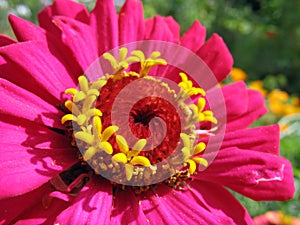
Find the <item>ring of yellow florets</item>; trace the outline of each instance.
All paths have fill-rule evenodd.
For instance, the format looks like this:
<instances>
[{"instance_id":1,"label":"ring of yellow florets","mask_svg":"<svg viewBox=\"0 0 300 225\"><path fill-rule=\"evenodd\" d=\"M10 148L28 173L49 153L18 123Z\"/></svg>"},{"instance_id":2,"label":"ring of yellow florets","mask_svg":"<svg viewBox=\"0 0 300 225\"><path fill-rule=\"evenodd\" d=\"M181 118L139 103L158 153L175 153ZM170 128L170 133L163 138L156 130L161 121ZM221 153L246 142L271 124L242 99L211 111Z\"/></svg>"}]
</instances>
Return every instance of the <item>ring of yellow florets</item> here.
<instances>
[{"instance_id":1,"label":"ring of yellow florets","mask_svg":"<svg viewBox=\"0 0 300 225\"><path fill-rule=\"evenodd\" d=\"M218 123L211 110L204 110L206 105L205 94L205 90L193 86L193 84L184 73L180 73L181 81L178 85L181 89L177 94L166 84L157 80L163 86L172 92L179 105L186 111L185 126L185 133L180 133L180 141L178 145L180 149L179 153L174 157L170 158L169 161L178 161L179 168L170 167L168 163L162 164L158 169L157 165L152 165L148 158L140 154L147 143L145 139L140 139L130 148L126 140L123 136L117 134L118 128L117 124L102 129L102 112L94 106L100 94L100 89L104 87L109 79L113 79L115 83L126 77L134 76L140 79L155 79L148 76L150 69L156 65L166 65L167 63L164 59L159 58L160 52L153 52L147 59L142 51L136 50L131 52L131 56L127 57L128 51L125 47L119 50L118 60L109 53L105 53L103 57L108 60L114 70L114 74L108 74L94 82L90 82L85 76L78 77L79 85L78 89L72 88L67 89L64 93L72 95L72 100L65 101L65 107L72 113L64 115L61 120L63 125L68 121L72 121L74 125L73 136L76 141L78 148L81 149L81 159L89 164L94 170L96 174L102 175L106 173L108 177L113 176L113 180L120 184L123 184L129 181L134 185L139 186L138 183L142 178L145 182L153 180L153 176L160 176L157 170L164 170L164 172L169 174L169 178L163 182L172 187L177 188L179 184L196 172L197 166L201 165L208 166L207 160L200 156L206 148L206 144L202 142L195 144L196 136L194 130L197 123L208 121L214 123ZM141 68L139 73L133 72L127 72L126 70L131 63L140 63ZM197 104L184 104L185 100L194 95L199 96ZM108 141L114 135L119 151L114 151L112 144Z\"/></svg>"}]
</instances>

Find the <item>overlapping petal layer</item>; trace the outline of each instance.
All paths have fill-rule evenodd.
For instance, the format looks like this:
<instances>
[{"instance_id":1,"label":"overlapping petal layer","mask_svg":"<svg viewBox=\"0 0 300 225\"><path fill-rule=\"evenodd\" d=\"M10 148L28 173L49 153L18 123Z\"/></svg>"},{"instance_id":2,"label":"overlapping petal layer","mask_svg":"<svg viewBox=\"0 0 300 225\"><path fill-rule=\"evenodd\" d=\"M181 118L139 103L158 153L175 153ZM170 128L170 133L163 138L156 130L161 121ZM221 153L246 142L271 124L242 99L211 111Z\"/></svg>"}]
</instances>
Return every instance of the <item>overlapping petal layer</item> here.
<instances>
[{"instance_id":1,"label":"overlapping petal layer","mask_svg":"<svg viewBox=\"0 0 300 225\"><path fill-rule=\"evenodd\" d=\"M273 154L244 149L240 149L235 147L231 147L220 150L217 156L211 165L204 171L199 173L196 177L198 179L212 182L220 185L229 187L235 191L255 200L286 200L293 197L295 190L293 182L292 168L290 162L284 158Z\"/></svg>"},{"instance_id":2,"label":"overlapping petal layer","mask_svg":"<svg viewBox=\"0 0 300 225\"><path fill-rule=\"evenodd\" d=\"M197 198L198 192L195 197L190 191L177 191L173 190L168 187L161 185L154 190L154 193L148 193L141 197L141 205L145 214L148 218L151 223L156 224L198 224L232 224L232 220L227 216L222 215L221 213L215 214L207 209L203 204L203 202L197 202Z\"/></svg>"},{"instance_id":3,"label":"overlapping petal layer","mask_svg":"<svg viewBox=\"0 0 300 225\"><path fill-rule=\"evenodd\" d=\"M60 172L67 169L77 161L75 151L69 148L56 148L46 149L30 148L19 145L7 144L0 143L1 150L0 167L6 169L1 172L0 183L1 181L0 195L0 199L11 197L29 192L45 183L54 176Z\"/></svg>"}]
</instances>

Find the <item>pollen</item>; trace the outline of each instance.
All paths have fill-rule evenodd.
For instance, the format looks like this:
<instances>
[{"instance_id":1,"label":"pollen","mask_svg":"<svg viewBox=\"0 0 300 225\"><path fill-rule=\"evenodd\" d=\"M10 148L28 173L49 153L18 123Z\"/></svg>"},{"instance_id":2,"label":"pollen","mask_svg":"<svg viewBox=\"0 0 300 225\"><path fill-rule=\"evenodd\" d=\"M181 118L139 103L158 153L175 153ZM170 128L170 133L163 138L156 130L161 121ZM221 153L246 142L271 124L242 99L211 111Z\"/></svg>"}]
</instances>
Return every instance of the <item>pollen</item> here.
<instances>
[{"instance_id":1,"label":"pollen","mask_svg":"<svg viewBox=\"0 0 300 225\"><path fill-rule=\"evenodd\" d=\"M69 127L72 123L72 129L68 129L72 138L72 143L76 142L76 148L78 149L79 157L83 164L90 167L97 175L110 179L114 185L123 189L130 186L137 193L149 190L154 183L163 183L173 188L182 189L193 174L197 173L197 168L201 166L208 167L208 161L202 156L206 149L206 143L197 140L199 130L194 130L200 123L205 122L217 123L217 119L207 105L205 89L195 86L192 80L183 72L179 73L181 80L178 84L178 90L173 90L167 83L148 75L153 66L167 66L167 61L161 57L161 53L157 51L152 52L147 58L142 50L135 50L129 53L127 48L120 48L116 57L109 53L104 53L102 57L109 62L113 70L113 74L107 74L95 81L91 81L84 75L78 78L78 88L69 88L64 92L71 97L63 104L69 112L61 118L61 123ZM117 104L118 112L118 118L114 120L111 115L112 109L118 95L129 85L141 80L148 83L142 87L146 97L140 99L133 104L128 115L125 109L129 104L127 99L133 99L137 95L134 89L128 92L125 99ZM120 134L120 129L125 122L128 126L128 132ZM187 104L185 101L191 97L198 99L196 104ZM139 64L139 70L131 71L131 64ZM137 139L133 142L129 135L134 135Z\"/></svg>"}]
</instances>

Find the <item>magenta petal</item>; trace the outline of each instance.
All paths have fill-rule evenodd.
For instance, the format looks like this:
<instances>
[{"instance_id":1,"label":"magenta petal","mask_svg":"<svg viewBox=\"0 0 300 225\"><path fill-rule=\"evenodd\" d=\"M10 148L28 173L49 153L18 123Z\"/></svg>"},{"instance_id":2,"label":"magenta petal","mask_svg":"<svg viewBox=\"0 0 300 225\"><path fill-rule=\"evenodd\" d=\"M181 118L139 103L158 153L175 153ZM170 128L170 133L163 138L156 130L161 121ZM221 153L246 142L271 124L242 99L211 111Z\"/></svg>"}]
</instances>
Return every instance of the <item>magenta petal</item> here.
<instances>
[{"instance_id":1,"label":"magenta petal","mask_svg":"<svg viewBox=\"0 0 300 225\"><path fill-rule=\"evenodd\" d=\"M167 16L169 17L163 17L166 24L168 25L169 29L173 35L173 42L178 43L179 43L180 37L180 27L178 23L176 22L172 16Z\"/></svg>"},{"instance_id":2,"label":"magenta petal","mask_svg":"<svg viewBox=\"0 0 300 225\"><path fill-rule=\"evenodd\" d=\"M226 107L226 113L227 117L232 118L236 117L246 112L248 108L248 96L247 87L245 83L243 82L236 82L231 84L222 86L222 90Z\"/></svg>"},{"instance_id":3,"label":"magenta petal","mask_svg":"<svg viewBox=\"0 0 300 225\"><path fill-rule=\"evenodd\" d=\"M61 100L61 95L66 88L75 86L74 82L62 64L51 54L49 52L43 44L36 42L24 42L10 45L0 48L0 56L3 56L3 63L0 58L0 64L1 72L0 76L21 87L34 93L52 104L57 104Z\"/></svg>"},{"instance_id":4,"label":"magenta petal","mask_svg":"<svg viewBox=\"0 0 300 225\"><path fill-rule=\"evenodd\" d=\"M86 185L76 197L70 197L69 203L56 198L53 199L48 208L45 208L42 199L44 200L46 196L49 192L42 195L39 202L30 208L25 213L18 215L18 224L22 224L26 225L31 224L33 225L38 224L59 224L63 225L76 224L87 224L91 225L106 224L110 224L109 222L112 205L112 187L110 183L100 178L96 177L90 181Z\"/></svg>"},{"instance_id":5,"label":"magenta petal","mask_svg":"<svg viewBox=\"0 0 300 225\"><path fill-rule=\"evenodd\" d=\"M23 195L18 196L2 200L0 200L0 217L6 222L5 224L29 225L44 224L54 224L56 216L70 205L70 203L56 198L50 200L49 197L50 193L54 191L49 181L40 187ZM1 204L5 204L8 208L4 210L2 210ZM50 206L55 206L53 207L47 208ZM65 224L64 222L60 224Z\"/></svg>"},{"instance_id":6,"label":"magenta petal","mask_svg":"<svg viewBox=\"0 0 300 225\"><path fill-rule=\"evenodd\" d=\"M42 28L28 21L11 14L9 17L9 20L13 29L14 33L19 41L37 41L42 42L49 51L67 68L69 72L73 77L77 79L78 75L82 73L76 60L70 56L70 50L63 45L60 40L60 36L56 37L51 33L48 32Z\"/></svg>"},{"instance_id":7,"label":"magenta petal","mask_svg":"<svg viewBox=\"0 0 300 225\"><path fill-rule=\"evenodd\" d=\"M289 161L279 156L272 154L249 150L244 150L236 148L227 148L219 151L217 156L209 167L196 175L196 179L204 180L221 185L224 185L246 196L255 200L286 200L292 198L295 190L293 178L293 174L291 165Z\"/></svg>"},{"instance_id":8,"label":"magenta petal","mask_svg":"<svg viewBox=\"0 0 300 225\"><path fill-rule=\"evenodd\" d=\"M63 224L84 224L97 225L101 220L101 224L109 224L111 214L112 202L112 187L110 183L106 180L102 179L99 177L94 177L82 190L76 198L72 201L70 206L60 213L56 218L54 223ZM51 211L51 208L55 208L55 204L52 204L48 211Z\"/></svg>"},{"instance_id":9,"label":"magenta petal","mask_svg":"<svg viewBox=\"0 0 300 225\"><path fill-rule=\"evenodd\" d=\"M60 17L55 17L54 22L58 28L62 31L62 41L72 52L74 57L76 58L82 69L84 71L98 58L96 41L93 35L92 31L89 26L81 22L76 21L76 20L65 17L59 16Z\"/></svg>"},{"instance_id":10,"label":"magenta petal","mask_svg":"<svg viewBox=\"0 0 300 225\"><path fill-rule=\"evenodd\" d=\"M38 188L23 195L21 195L10 198L0 200L0 223L3 224L15 224L20 216L25 214L29 212L33 207L41 202L42 197L45 193L50 192L52 188L51 187L49 182L47 182L47 183ZM39 224L38 219L33 221L31 222L33 223L27 223L27 225L30 224ZM18 224L20 224L20 221L18 221Z\"/></svg>"},{"instance_id":11,"label":"magenta petal","mask_svg":"<svg viewBox=\"0 0 300 225\"><path fill-rule=\"evenodd\" d=\"M46 31L42 28L28 21L18 17L12 14L10 14L9 17L9 21L13 29L15 35L19 42L20 41L38 40L40 41L47 42L46 37Z\"/></svg>"},{"instance_id":12,"label":"magenta petal","mask_svg":"<svg viewBox=\"0 0 300 225\"><path fill-rule=\"evenodd\" d=\"M126 224L147 225L149 224L146 217L138 200L132 191L132 190L121 191L123 190L117 190L117 191L114 198L114 207L112 211L111 218L111 224L118 225Z\"/></svg>"},{"instance_id":13,"label":"magenta petal","mask_svg":"<svg viewBox=\"0 0 300 225\"><path fill-rule=\"evenodd\" d=\"M197 53L198 56L206 63L213 73L219 82L225 79L230 72L232 68L233 63L233 59L232 56L223 40L219 35L215 34L214 33L205 44L201 47Z\"/></svg>"},{"instance_id":14,"label":"magenta petal","mask_svg":"<svg viewBox=\"0 0 300 225\"><path fill-rule=\"evenodd\" d=\"M118 26L117 15L115 9L113 0L97 0L96 3L95 7L91 13L90 18L90 24L96 37L98 45L98 54L101 55L105 52L118 46Z\"/></svg>"},{"instance_id":15,"label":"magenta petal","mask_svg":"<svg viewBox=\"0 0 300 225\"><path fill-rule=\"evenodd\" d=\"M112 206L112 188L110 183L97 177L88 182L86 186L82 189L78 196L70 197L70 201L66 202L60 199L54 198L50 203L49 208L45 208L42 203L42 199L44 200L47 193L40 197L40 201L26 212L18 216L18 224L22 224L26 225L31 224L59 224L63 225L76 224L87 224L92 225L105 224L109 224L110 214Z\"/></svg>"},{"instance_id":16,"label":"magenta petal","mask_svg":"<svg viewBox=\"0 0 300 225\"><path fill-rule=\"evenodd\" d=\"M84 4L73 1L65 0L55 0L52 6L54 16L59 15L64 16L75 19L84 23L88 23L89 21L89 14Z\"/></svg>"},{"instance_id":17,"label":"magenta petal","mask_svg":"<svg viewBox=\"0 0 300 225\"><path fill-rule=\"evenodd\" d=\"M32 93L29 92L5 80L0 78L0 89L1 93L0 104L0 114L8 116L13 116L16 118L21 118L36 122L37 123L46 125L51 127L64 128L60 122L60 120L62 113L58 111L55 107L44 101L40 98Z\"/></svg>"},{"instance_id":18,"label":"magenta petal","mask_svg":"<svg viewBox=\"0 0 300 225\"><path fill-rule=\"evenodd\" d=\"M189 190L185 191L176 191L164 185L158 185L154 190L155 194L147 193L141 198L141 204L144 212L149 220L150 224L192 224L190 225L207 224L215 225L224 224L232 224L232 220L228 217L224 217L219 215L216 215L207 210L198 200L195 195L194 197Z\"/></svg>"},{"instance_id":19,"label":"magenta petal","mask_svg":"<svg viewBox=\"0 0 300 225\"><path fill-rule=\"evenodd\" d=\"M267 112L267 110L263 96L257 91L252 90L248 90L248 107L246 112L237 116L235 116L228 114L227 121L227 130L230 131L246 128L263 115ZM236 100L239 102L237 98Z\"/></svg>"},{"instance_id":20,"label":"magenta petal","mask_svg":"<svg viewBox=\"0 0 300 225\"><path fill-rule=\"evenodd\" d=\"M10 134L8 135L0 135L0 144L6 144L21 145L26 147L47 149L56 148L69 148L70 146L69 139L64 135L57 133L45 126L40 124L19 118L9 117L0 113L0 134Z\"/></svg>"},{"instance_id":21,"label":"magenta petal","mask_svg":"<svg viewBox=\"0 0 300 225\"><path fill-rule=\"evenodd\" d=\"M218 185L211 183L194 181L190 183L191 191L208 210L215 215L231 218L233 220L232 224L244 225L248 224L249 225L253 224L252 220L246 209L237 201L233 195L224 188Z\"/></svg>"},{"instance_id":22,"label":"magenta petal","mask_svg":"<svg viewBox=\"0 0 300 225\"><path fill-rule=\"evenodd\" d=\"M40 26L54 34L57 35L59 34L58 30L54 25L52 22L53 17L56 16L65 16L79 21L85 23L89 24L89 14L84 4L78 3L74 1L66 0L55 0L53 4L47 7L40 12L38 16L38 21L39 19Z\"/></svg>"},{"instance_id":23,"label":"magenta petal","mask_svg":"<svg viewBox=\"0 0 300 225\"><path fill-rule=\"evenodd\" d=\"M49 6L40 11L38 15L38 19L40 26L46 30L50 33L57 37L59 37L61 33L59 29L54 25L52 19L53 21L53 15L54 17L52 6Z\"/></svg>"},{"instance_id":24,"label":"magenta petal","mask_svg":"<svg viewBox=\"0 0 300 225\"><path fill-rule=\"evenodd\" d=\"M176 40L176 38L173 33L170 29L169 24L167 23L165 18L160 16L155 16L154 18L148 19L145 22L145 27L148 29L145 29L145 33L144 38L146 40L158 40L162 41L175 42Z\"/></svg>"},{"instance_id":25,"label":"magenta petal","mask_svg":"<svg viewBox=\"0 0 300 225\"><path fill-rule=\"evenodd\" d=\"M132 0L127 0L121 9L119 15L119 45L122 45L126 43L142 40L144 35L144 28L143 9L142 4L140 1Z\"/></svg>"},{"instance_id":26,"label":"magenta petal","mask_svg":"<svg viewBox=\"0 0 300 225\"><path fill-rule=\"evenodd\" d=\"M181 40L181 45L193 51L193 52L197 52L204 43L204 42L206 38L206 29L204 26L203 27L199 21L195 21L193 24L182 37Z\"/></svg>"},{"instance_id":27,"label":"magenta petal","mask_svg":"<svg viewBox=\"0 0 300 225\"><path fill-rule=\"evenodd\" d=\"M240 149L250 149L255 151L259 151L272 154L279 155L279 125L273 125L271 126L263 126L255 128L241 130L229 132L226 133L221 148L237 147Z\"/></svg>"},{"instance_id":28,"label":"magenta petal","mask_svg":"<svg viewBox=\"0 0 300 225\"><path fill-rule=\"evenodd\" d=\"M153 18L147 19L145 22L145 26L146 28L144 34L144 39L147 40L155 40L171 42L179 42L179 27L172 17L168 17L156 16ZM152 69L151 68L150 74L155 75L159 74L162 76L167 77L166 75L176 74L177 70L175 71L174 72L174 67L156 66ZM156 51L158 49L152 49L152 51ZM174 78L173 76L171 80L175 79Z\"/></svg>"},{"instance_id":29,"label":"magenta petal","mask_svg":"<svg viewBox=\"0 0 300 225\"><path fill-rule=\"evenodd\" d=\"M22 194L26 193L38 187L49 180L50 178L69 167L77 161L75 150L70 148L68 149L45 149L29 148L21 145L5 144L1 144L0 149L1 155L0 159L1 175L0 180L1 184L0 193L0 199Z\"/></svg>"},{"instance_id":30,"label":"magenta petal","mask_svg":"<svg viewBox=\"0 0 300 225\"><path fill-rule=\"evenodd\" d=\"M13 39L7 36L0 34L0 47L16 43L17 42Z\"/></svg>"}]
</instances>

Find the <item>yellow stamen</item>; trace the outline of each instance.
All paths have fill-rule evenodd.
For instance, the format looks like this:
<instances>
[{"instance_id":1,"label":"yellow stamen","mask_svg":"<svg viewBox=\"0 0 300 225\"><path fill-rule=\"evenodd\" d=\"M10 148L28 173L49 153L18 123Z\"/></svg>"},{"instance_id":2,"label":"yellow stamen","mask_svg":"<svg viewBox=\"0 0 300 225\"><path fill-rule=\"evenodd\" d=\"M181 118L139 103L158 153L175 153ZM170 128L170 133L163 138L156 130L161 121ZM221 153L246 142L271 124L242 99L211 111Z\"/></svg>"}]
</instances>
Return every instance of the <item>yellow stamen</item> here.
<instances>
[{"instance_id":1,"label":"yellow stamen","mask_svg":"<svg viewBox=\"0 0 300 225\"><path fill-rule=\"evenodd\" d=\"M187 162L189 165L189 169L188 170L190 174L193 174L196 170L196 163L191 159L190 158Z\"/></svg>"},{"instance_id":2,"label":"yellow stamen","mask_svg":"<svg viewBox=\"0 0 300 225\"><path fill-rule=\"evenodd\" d=\"M83 100L84 98L85 100L86 94L84 92L80 91L76 93L73 98L73 102L77 103L78 102Z\"/></svg>"},{"instance_id":3,"label":"yellow stamen","mask_svg":"<svg viewBox=\"0 0 300 225\"><path fill-rule=\"evenodd\" d=\"M126 178L128 181L131 180L131 179L133 175L133 165L129 164L125 164L126 176Z\"/></svg>"},{"instance_id":4,"label":"yellow stamen","mask_svg":"<svg viewBox=\"0 0 300 225\"><path fill-rule=\"evenodd\" d=\"M158 58L161 54L159 51L155 51L153 52L152 52L150 56L149 57L149 58L154 59Z\"/></svg>"},{"instance_id":5,"label":"yellow stamen","mask_svg":"<svg viewBox=\"0 0 300 225\"><path fill-rule=\"evenodd\" d=\"M145 56L143 52L139 50L135 50L131 52L131 55L138 57L140 61L145 61Z\"/></svg>"},{"instance_id":6,"label":"yellow stamen","mask_svg":"<svg viewBox=\"0 0 300 225\"><path fill-rule=\"evenodd\" d=\"M185 147L181 149L181 151L183 154L183 161L185 162L190 158L192 154L191 153L191 149L186 147Z\"/></svg>"},{"instance_id":7,"label":"yellow stamen","mask_svg":"<svg viewBox=\"0 0 300 225\"><path fill-rule=\"evenodd\" d=\"M188 80L189 82L187 75L184 73L180 72L179 74L181 78L183 83L187 82Z\"/></svg>"},{"instance_id":8,"label":"yellow stamen","mask_svg":"<svg viewBox=\"0 0 300 225\"><path fill-rule=\"evenodd\" d=\"M206 144L203 142L201 142L197 144L194 149L193 155L196 155L204 151L206 147Z\"/></svg>"},{"instance_id":9,"label":"yellow stamen","mask_svg":"<svg viewBox=\"0 0 300 225\"><path fill-rule=\"evenodd\" d=\"M94 89L98 90L104 86L105 86L105 85L107 82L107 80L104 80L100 78L101 79L99 79L96 81L92 83L91 88L92 89Z\"/></svg>"},{"instance_id":10,"label":"yellow stamen","mask_svg":"<svg viewBox=\"0 0 300 225\"><path fill-rule=\"evenodd\" d=\"M185 134L186 133L181 133L180 136L183 142L183 146L188 148L189 150L191 147L191 141L189 135Z\"/></svg>"},{"instance_id":11,"label":"yellow stamen","mask_svg":"<svg viewBox=\"0 0 300 225\"><path fill-rule=\"evenodd\" d=\"M149 58L145 59L145 56L143 52L139 50L134 50L136 51L132 51L131 55L138 58L141 65L140 77L143 77L147 75L152 67L156 65L165 65L167 64L166 60L165 60L161 58L156 58L160 56L160 52L157 51L153 52L152 53Z\"/></svg>"},{"instance_id":12,"label":"yellow stamen","mask_svg":"<svg viewBox=\"0 0 300 225\"><path fill-rule=\"evenodd\" d=\"M181 88L185 91L188 96L196 95L200 94L204 96L206 95L205 91L201 88L199 88L193 87L193 85L192 81L190 81L185 73L181 72L179 74L182 80L178 85ZM184 96L185 95L181 96L184 97Z\"/></svg>"},{"instance_id":13,"label":"yellow stamen","mask_svg":"<svg viewBox=\"0 0 300 225\"><path fill-rule=\"evenodd\" d=\"M141 62L140 61L140 59L138 57L134 56L131 56L126 59L127 63Z\"/></svg>"},{"instance_id":14,"label":"yellow stamen","mask_svg":"<svg viewBox=\"0 0 300 225\"><path fill-rule=\"evenodd\" d=\"M96 148L92 146L90 147L89 147L87 151L84 153L83 157L85 161L87 161L91 159L95 154L97 150L96 149Z\"/></svg>"},{"instance_id":15,"label":"yellow stamen","mask_svg":"<svg viewBox=\"0 0 300 225\"><path fill-rule=\"evenodd\" d=\"M144 148L147 143L146 139L142 139L138 140L132 148L134 150L139 152Z\"/></svg>"},{"instance_id":16,"label":"yellow stamen","mask_svg":"<svg viewBox=\"0 0 300 225\"><path fill-rule=\"evenodd\" d=\"M82 111L85 112L90 109L93 108L94 102L96 101L97 97L94 95L91 95L87 96L84 100L82 107Z\"/></svg>"},{"instance_id":17,"label":"yellow stamen","mask_svg":"<svg viewBox=\"0 0 300 225\"><path fill-rule=\"evenodd\" d=\"M116 60L113 55L112 55L109 53L104 53L103 56L106 60L108 60L113 68L116 69L118 68L118 65Z\"/></svg>"},{"instance_id":18,"label":"yellow stamen","mask_svg":"<svg viewBox=\"0 0 300 225\"><path fill-rule=\"evenodd\" d=\"M219 123L218 122L216 118L215 117L211 117L210 119L209 117L209 121L215 124Z\"/></svg>"},{"instance_id":19,"label":"yellow stamen","mask_svg":"<svg viewBox=\"0 0 300 225\"><path fill-rule=\"evenodd\" d=\"M185 147L181 149L182 153L184 154L185 158L189 158L191 155L191 153L190 148L186 147Z\"/></svg>"},{"instance_id":20,"label":"yellow stamen","mask_svg":"<svg viewBox=\"0 0 300 225\"><path fill-rule=\"evenodd\" d=\"M198 122L198 117L199 117L198 113L198 109L196 105L194 104L190 104L189 107L190 108L192 112L189 118L189 125L192 124L194 124Z\"/></svg>"},{"instance_id":21,"label":"yellow stamen","mask_svg":"<svg viewBox=\"0 0 300 225\"><path fill-rule=\"evenodd\" d=\"M94 89L90 89L87 91L87 95L89 95L87 96L94 95L98 97L100 94L100 92L98 90Z\"/></svg>"},{"instance_id":22,"label":"yellow stamen","mask_svg":"<svg viewBox=\"0 0 300 225\"><path fill-rule=\"evenodd\" d=\"M113 159L118 161L124 163L124 164L127 163L128 159L127 161L127 156L123 153L118 153L112 156Z\"/></svg>"},{"instance_id":23,"label":"yellow stamen","mask_svg":"<svg viewBox=\"0 0 300 225\"><path fill-rule=\"evenodd\" d=\"M123 47L124 48L120 48L119 51L118 58L119 62L121 62L125 60L128 52L128 49Z\"/></svg>"},{"instance_id":24,"label":"yellow stamen","mask_svg":"<svg viewBox=\"0 0 300 225\"><path fill-rule=\"evenodd\" d=\"M118 62L115 57L109 53L104 53L103 57L110 62L110 63L114 70L114 79L115 81L121 79L124 75L124 69L127 69L129 65L129 63L137 62L140 61L139 57L135 55L132 54L132 56L128 57L127 58L128 50L127 48L122 48L119 50L118 57Z\"/></svg>"},{"instance_id":25,"label":"yellow stamen","mask_svg":"<svg viewBox=\"0 0 300 225\"><path fill-rule=\"evenodd\" d=\"M93 135L82 131L78 131L80 132L77 132L74 134L75 138L85 142L86 143L92 145L94 140Z\"/></svg>"},{"instance_id":26,"label":"yellow stamen","mask_svg":"<svg viewBox=\"0 0 300 225\"><path fill-rule=\"evenodd\" d=\"M79 76L78 81L79 81L79 85L81 90L82 91L86 93L89 89L88 81L86 77L87 76Z\"/></svg>"},{"instance_id":27,"label":"yellow stamen","mask_svg":"<svg viewBox=\"0 0 300 225\"><path fill-rule=\"evenodd\" d=\"M213 112L210 110L205 110L207 111L203 111L203 113L204 115L209 117L213 116Z\"/></svg>"},{"instance_id":28,"label":"yellow stamen","mask_svg":"<svg viewBox=\"0 0 300 225\"><path fill-rule=\"evenodd\" d=\"M77 89L73 88L69 88L65 90L66 95L67 94L70 94L74 96L78 91Z\"/></svg>"},{"instance_id":29,"label":"yellow stamen","mask_svg":"<svg viewBox=\"0 0 300 225\"><path fill-rule=\"evenodd\" d=\"M205 159L200 157L196 157L191 159L197 163L197 164L202 165L206 167L208 166L208 161Z\"/></svg>"},{"instance_id":30,"label":"yellow stamen","mask_svg":"<svg viewBox=\"0 0 300 225\"><path fill-rule=\"evenodd\" d=\"M106 141L117 131L118 131L119 128L116 126L110 126L106 128L103 132L101 136L101 141L105 142Z\"/></svg>"},{"instance_id":31,"label":"yellow stamen","mask_svg":"<svg viewBox=\"0 0 300 225\"><path fill-rule=\"evenodd\" d=\"M207 121L217 124L217 119L215 117L211 116L207 116L202 113L200 113L199 116L199 120L200 122Z\"/></svg>"},{"instance_id":32,"label":"yellow stamen","mask_svg":"<svg viewBox=\"0 0 300 225\"><path fill-rule=\"evenodd\" d=\"M101 150L102 148L106 153L111 155L113 153L113 149L110 143L106 141L105 142L101 142L100 146Z\"/></svg>"},{"instance_id":33,"label":"yellow stamen","mask_svg":"<svg viewBox=\"0 0 300 225\"><path fill-rule=\"evenodd\" d=\"M129 148L126 140L123 136L119 135L116 135L116 141L119 147L121 152L123 153L127 153L129 150Z\"/></svg>"},{"instance_id":34,"label":"yellow stamen","mask_svg":"<svg viewBox=\"0 0 300 225\"><path fill-rule=\"evenodd\" d=\"M85 112L87 113L85 113L88 118L93 117L91 116L96 116L101 117L102 115L102 113L99 109L93 108L87 111Z\"/></svg>"},{"instance_id":35,"label":"yellow stamen","mask_svg":"<svg viewBox=\"0 0 300 225\"><path fill-rule=\"evenodd\" d=\"M68 110L72 112L73 104L73 102L69 100L67 100L64 105L65 105L65 106Z\"/></svg>"},{"instance_id":36,"label":"yellow stamen","mask_svg":"<svg viewBox=\"0 0 300 225\"><path fill-rule=\"evenodd\" d=\"M72 114L68 114L64 115L61 119L61 123L63 124L67 121L77 121L77 118Z\"/></svg>"},{"instance_id":37,"label":"yellow stamen","mask_svg":"<svg viewBox=\"0 0 300 225\"><path fill-rule=\"evenodd\" d=\"M102 129L102 124L101 120L99 116L95 116L93 122L94 127L100 139L101 135Z\"/></svg>"},{"instance_id":38,"label":"yellow stamen","mask_svg":"<svg viewBox=\"0 0 300 225\"><path fill-rule=\"evenodd\" d=\"M149 167L151 164L148 158L147 158L143 156L136 156L131 160L131 164L134 165L141 165L147 167Z\"/></svg>"},{"instance_id":39,"label":"yellow stamen","mask_svg":"<svg viewBox=\"0 0 300 225\"><path fill-rule=\"evenodd\" d=\"M84 124L85 123L87 118L86 115L82 114L80 114L77 118L77 122L79 126L80 124L80 126Z\"/></svg>"},{"instance_id":40,"label":"yellow stamen","mask_svg":"<svg viewBox=\"0 0 300 225\"><path fill-rule=\"evenodd\" d=\"M76 115L80 114L80 112L77 106L78 105L75 105L72 101L68 100L65 102L65 107L74 114Z\"/></svg>"},{"instance_id":41,"label":"yellow stamen","mask_svg":"<svg viewBox=\"0 0 300 225\"><path fill-rule=\"evenodd\" d=\"M201 96L198 100L198 104L197 104L199 112L202 112L205 107L206 103L206 102L205 98L201 98Z\"/></svg>"}]
</instances>

